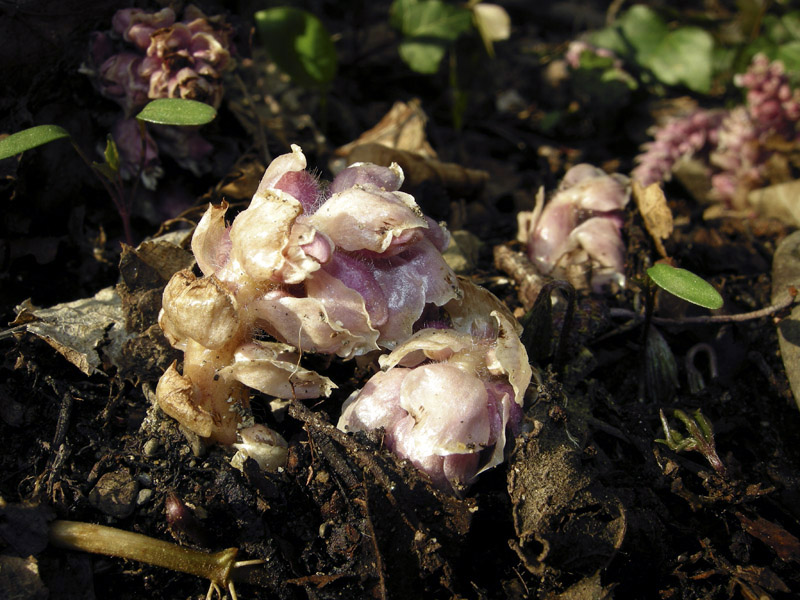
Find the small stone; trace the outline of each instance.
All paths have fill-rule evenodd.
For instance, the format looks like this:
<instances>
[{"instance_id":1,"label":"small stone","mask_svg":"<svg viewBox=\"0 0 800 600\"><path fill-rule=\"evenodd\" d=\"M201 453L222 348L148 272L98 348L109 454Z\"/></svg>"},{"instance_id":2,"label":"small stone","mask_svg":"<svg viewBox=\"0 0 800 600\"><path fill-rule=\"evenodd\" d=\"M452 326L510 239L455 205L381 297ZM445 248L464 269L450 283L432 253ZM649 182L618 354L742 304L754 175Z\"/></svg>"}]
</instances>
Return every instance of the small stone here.
<instances>
[{"instance_id":1,"label":"small stone","mask_svg":"<svg viewBox=\"0 0 800 600\"><path fill-rule=\"evenodd\" d=\"M102 476L89 494L89 502L96 508L107 515L118 518L126 518L134 512L139 486L126 469L107 473Z\"/></svg>"},{"instance_id":2,"label":"small stone","mask_svg":"<svg viewBox=\"0 0 800 600\"><path fill-rule=\"evenodd\" d=\"M152 489L144 488L139 491L136 500L136 505L141 506L145 504L150 500L154 493Z\"/></svg>"},{"instance_id":3,"label":"small stone","mask_svg":"<svg viewBox=\"0 0 800 600\"><path fill-rule=\"evenodd\" d=\"M149 438L145 443L143 447L143 452L145 456L150 457L154 456L158 450L160 446L160 444L158 440L154 438Z\"/></svg>"}]
</instances>

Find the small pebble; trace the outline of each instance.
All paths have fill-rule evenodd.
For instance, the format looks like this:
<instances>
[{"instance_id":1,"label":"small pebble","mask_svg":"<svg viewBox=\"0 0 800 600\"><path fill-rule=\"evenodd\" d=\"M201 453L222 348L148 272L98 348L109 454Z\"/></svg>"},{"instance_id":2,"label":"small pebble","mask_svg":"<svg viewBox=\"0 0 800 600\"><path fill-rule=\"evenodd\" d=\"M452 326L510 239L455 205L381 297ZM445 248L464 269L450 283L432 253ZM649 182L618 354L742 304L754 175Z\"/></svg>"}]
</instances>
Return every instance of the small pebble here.
<instances>
[{"instance_id":1,"label":"small pebble","mask_svg":"<svg viewBox=\"0 0 800 600\"><path fill-rule=\"evenodd\" d=\"M125 470L121 470L105 473L89 493L89 502L96 508L107 515L119 518L125 518L133 514L139 488L138 482L134 480L129 472Z\"/></svg>"},{"instance_id":2,"label":"small pebble","mask_svg":"<svg viewBox=\"0 0 800 600\"><path fill-rule=\"evenodd\" d=\"M154 493L152 489L144 488L139 491L137 497L136 502L137 506L141 506L147 503L151 498Z\"/></svg>"},{"instance_id":3,"label":"small pebble","mask_svg":"<svg viewBox=\"0 0 800 600\"><path fill-rule=\"evenodd\" d=\"M158 440L154 438L149 438L145 443L143 447L143 452L145 456L151 457L155 455L159 448L160 444Z\"/></svg>"}]
</instances>

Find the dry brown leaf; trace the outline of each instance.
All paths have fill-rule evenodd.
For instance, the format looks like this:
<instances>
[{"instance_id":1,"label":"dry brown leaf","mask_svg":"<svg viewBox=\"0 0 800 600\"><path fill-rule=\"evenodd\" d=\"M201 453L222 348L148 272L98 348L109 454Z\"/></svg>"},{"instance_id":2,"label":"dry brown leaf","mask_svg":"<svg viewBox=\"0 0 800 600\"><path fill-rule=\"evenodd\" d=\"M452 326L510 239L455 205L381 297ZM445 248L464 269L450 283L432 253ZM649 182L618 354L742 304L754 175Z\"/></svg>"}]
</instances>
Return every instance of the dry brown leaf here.
<instances>
[{"instance_id":1,"label":"dry brown leaf","mask_svg":"<svg viewBox=\"0 0 800 600\"><path fill-rule=\"evenodd\" d=\"M231 201L249 201L256 191L266 168L262 160L251 156L246 156L239 160L215 189L216 197Z\"/></svg>"},{"instance_id":2,"label":"dry brown leaf","mask_svg":"<svg viewBox=\"0 0 800 600\"><path fill-rule=\"evenodd\" d=\"M373 127L365 132L356 140L338 148L334 153L338 156L346 157L358 146L366 144L380 144L387 147L415 153L428 158L436 158L437 154L426 139L425 126L427 121L427 117L423 110L419 99L414 99L407 103L400 101L396 102L387 114Z\"/></svg>"},{"instance_id":3,"label":"dry brown leaf","mask_svg":"<svg viewBox=\"0 0 800 600\"><path fill-rule=\"evenodd\" d=\"M800 204L797 200L800 189L800 180L778 184L754 190L749 193L747 197L748 204L756 209L761 216L775 218L789 226L794 227L800 226Z\"/></svg>"},{"instance_id":4,"label":"dry brown leaf","mask_svg":"<svg viewBox=\"0 0 800 600\"><path fill-rule=\"evenodd\" d=\"M637 181L633 179L633 195L639 211L643 218L647 230L655 242L657 250L662 257L667 258L667 253L661 241L671 236L673 229L673 218L662 189L658 183L651 184L646 189Z\"/></svg>"},{"instance_id":5,"label":"dry brown leaf","mask_svg":"<svg viewBox=\"0 0 800 600\"><path fill-rule=\"evenodd\" d=\"M155 316L160 305L160 281L166 281L171 275L171 270L181 266L189 266L194 263L192 255L181 248L188 233L184 231L173 233L143 242L137 249L126 249L126 254L136 257L137 262L123 261L122 272L126 286L104 288L92 297L60 304L49 308L39 308L27 300L16 308L17 315L11 326L24 326L26 331L42 339L88 376L103 371L105 366L112 365L119 371L124 371L132 358L131 345L143 331L146 337L152 335L144 330L155 323ZM150 324L148 318L130 319L131 309L143 309L146 304L142 294L154 295L158 305L150 310ZM125 328L134 320L140 325L136 331Z\"/></svg>"},{"instance_id":6,"label":"dry brown leaf","mask_svg":"<svg viewBox=\"0 0 800 600\"><path fill-rule=\"evenodd\" d=\"M17 317L12 325L26 322L26 330L41 338L88 376L101 371L104 356L120 357L123 343L130 337L125 330L124 318L121 299L113 286L100 291L92 297L58 305L51 308L41 309L34 306L27 300L17 307Z\"/></svg>"},{"instance_id":7,"label":"dry brown leaf","mask_svg":"<svg viewBox=\"0 0 800 600\"><path fill-rule=\"evenodd\" d=\"M765 519L758 517L751 519L740 513L736 515L747 533L761 541L772 549L782 561L787 562L793 561L800 564L800 540L781 526Z\"/></svg>"},{"instance_id":8,"label":"dry brown leaf","mask_svg":"<svg viewBox=\"0 0 800 600\"><path fill-rule=\"evenodd\" d=\"M777 248L773 256L771 301L775 304L786 300L792 293L791 289L800 287L800 231L796 231L783 239ZM796 404L800 409L800 306L795 305L789 315L780 320L777 326L779 341L780 354Z\"/></svg>"}]
</instances>

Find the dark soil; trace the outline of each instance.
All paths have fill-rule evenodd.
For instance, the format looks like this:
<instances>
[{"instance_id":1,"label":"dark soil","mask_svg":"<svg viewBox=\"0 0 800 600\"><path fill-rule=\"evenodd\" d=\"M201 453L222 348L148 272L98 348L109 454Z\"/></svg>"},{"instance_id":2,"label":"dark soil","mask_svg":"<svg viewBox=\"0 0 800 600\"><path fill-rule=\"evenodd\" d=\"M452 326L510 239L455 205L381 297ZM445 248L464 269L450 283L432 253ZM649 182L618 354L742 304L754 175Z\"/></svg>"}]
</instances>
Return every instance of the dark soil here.
<instances>
[{"instance_id":1,"label":"dark soil","mask_svg":"<svg viewBox=\"0 0 800 600\"><path fill-rule=\"evenodd\" d=\"M292 404L282 413L271 413L266 398L252 400L256 419L278 429L290 443L289 466L280 474L263 473L249 461L243 473L230 466L231 449L202 446L155 407L152 391L163 368L177 356L153 328L165 279L141 277L150 267L129 256L120 269L122 227L111 203L65 141L0 163L4 212L0 222L0 305L5 327L25 298L42 307L90 296L120 282L129 324L140 335L125 364L104 364L100 373L87 377L42 340L18 327L0 333L0 499L0 551L6 557L35 555L46 592L27 587L0 561L0 582L21 598L201 598L207 593L206 580L122 559L71 552L47 545L33 515L103 524L209 551L238 547L239 558L265 561L236 574L239 599L360 598L663 598L795 598L800 592L800 417L780 360L775 323L786 313L738 323L658 326L678 364L680 387L671 394L646 368L662 364L647 353L643 326L613 315L610 309L633 309L644 265L658 255L633 204L625 228L629 290L612 297L581 292L562 358L554 351L559 335L539 341L539 381L531 386L524 427L505 463L482 475L461 499L435 490L422 475L381 448L380 439L342 434L334 426L343 400L370 375L369 367L333 362L327 371L340 387L328 400ZM416 76L396 58L396 35L387 26L388 3L362 3L342 19L339 2L311 1L306 5L338 33L341 67L323 116L316 95L285 84L275 97L295 106L269 124L267 135L272 157L299 143L324 180L334 149L371 128L396 101L418 98L430 118L427 136L442 160L490 173L484 189L463 191L449 181L425 181L413 191L425 211L479 237L485 243L469 275L523 315L517 284L494 265L493 248L514 246L517 210L530 208L539 185L552 189L570 165L585 161L628 173L650 120L646 102L599 114L587 105L544 134L544 115L580 100L546 82L544 65L582 30L603 24L605 3L505 1L515 27L511 41L497 44L494 62L465 44L461 84L469 99L461 130L453 127L447 68L435 76ZM0 5L0 79L10 84L0 94L0 133L52 121L68 128L87 152L103 140L115 106L99 96L78 71L91 30L106 29L116 6L43 0ZM742 313L769 305L771 256L790 228L774 221L728 217L704 222L701 207L674 183L665 188L677 225L665 248L676 261L712 282L725 298L724 314ZM192 201L184 216L196 222L209 201L245 201L263 168L252 136L234 108L224 104L208 135L219 149L214 172L200 179L168 163L161 197L141 197L141 207ZM700 452L675 452L662 443L661 410L678 432L686 432L673 410L707 417L723 469L715 470ZM238 25L243 81L254 85L265 58L249 48L248 2L229 18ZM684 357L698 342L711 345L720 370L714 379L702 357L696 361L706 385L694 392L689 387ZM170 215L141 209L133 220L137 243L155 234ZM663 298L656 314L677 319L709 313ZM498 112L495 103L499 94L515 89L525 102L514 112ZM208 3L207 14L225 12Z\"/></svg>"}]
</instances>

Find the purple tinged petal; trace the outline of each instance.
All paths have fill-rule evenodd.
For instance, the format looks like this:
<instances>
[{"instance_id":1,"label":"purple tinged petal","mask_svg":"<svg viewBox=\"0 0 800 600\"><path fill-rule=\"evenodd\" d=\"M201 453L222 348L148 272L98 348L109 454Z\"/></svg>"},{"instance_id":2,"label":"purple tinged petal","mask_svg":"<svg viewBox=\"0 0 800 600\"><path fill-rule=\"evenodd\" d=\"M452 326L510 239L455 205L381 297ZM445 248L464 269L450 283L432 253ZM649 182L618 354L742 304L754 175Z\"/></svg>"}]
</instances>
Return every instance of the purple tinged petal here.
<instances>
[{"instance_id":1,"label":"purple tinged petal","mask_svg":"<svg viewBox=\"0 0 800 600\"><path fill-rule=\"evenodd\" d=\"M386 296L372 273L373 269L367 260L353 257L337 251L333 256L332 260L323 267L326 272L340 281L346 286L356 291L362 296L372 327L378 328L385 324L389 315L389 311Z\"/></svg>"},{"instance_id":2,"label":"purple tinged petal","mask_svg":"<svg viewBox=\"0 0 800 600\"><path fill-rule=\"evenodd\" d=\"M316 209L320 200L320 191L319 186L316 180L311 174L304 170L285 172L274 185L275 188L284 191L298 200L302 204L305 214L312 214Z\"/></svg>"},{"instance_id":3,"label":"purple tinged petal","mask_svg":"<svg viewBox=\"0 0 800 600\"><path fill-rule=\"evenodd\" d=\"M380 190L392 192L399 190L404 180L404 175L402 170L395 162L389 167L366 163L355 163L342 171L334 178L329 189L330 194L336 194L357 186L374 186Z\"/></svg>"}]
</instances>

